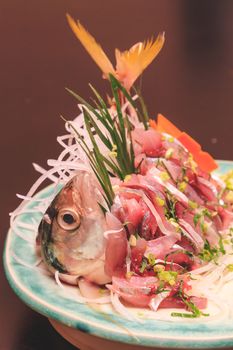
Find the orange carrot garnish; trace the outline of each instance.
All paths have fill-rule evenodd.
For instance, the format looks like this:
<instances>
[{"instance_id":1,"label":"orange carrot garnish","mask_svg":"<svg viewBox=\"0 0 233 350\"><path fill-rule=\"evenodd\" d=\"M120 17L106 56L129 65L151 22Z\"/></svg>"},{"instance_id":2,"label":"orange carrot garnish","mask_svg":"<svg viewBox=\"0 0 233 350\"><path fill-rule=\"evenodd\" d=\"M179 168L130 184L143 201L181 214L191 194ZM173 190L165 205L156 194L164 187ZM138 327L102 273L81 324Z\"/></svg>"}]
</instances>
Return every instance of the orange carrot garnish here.
<instances>
[{"instance_id":1,"label":"orange carrot garnish","mask_svg":"<svg viewBox=\"0 0 233 350\"><path fill-rule=\"evenodd\" d=\"M158 113L157 123L157 127L156 129L160 132L162 132L167 133L174 137L178 139L187 150L192 154L195 161L197 163L201 170L208 172L215 170L218 166L214 159L213 158L209 153L202 151L200 144L196 141L190 136L186 133L181 131L172 123L166 118L162 115Z\"/></svg>"},{"instance_id":2,"label":"orange carrot garnish","mask_svg":"<svg viewBox=\"0 0 233 350\"><path fill-rule=\"evenodd\" d=\"M167 133L176 138L181 134L181 132L177 127L161 114L158 114L157 121L157 129L160 133L161 132Z\"/></svg>"},{"instance_id":3,"label":"orange carrot garnish","mask_svg":"<svg viewBox=\"0 0 233 350\"><path fill-rule=\"evenodd\" d=\"M209 153L202 151L200 151L200 152L193 155L194 159L202 171L210 172L219 167L213 158Z\"/></svg>"},{"instance_id":4,"label":"orange carrot garnish","mask_svg":"<svg viewBox=\"0 0 233 350\"><path fill-rule=\"evenodd\" d=\"M201 147L199 143L198 143L190 136L186 133L185 132L181 132L181 133L177 138L187 149L188 151L194 155L195 154L201 151Z\"/></svg>"},{"instance_id":5,"label":"orange carrot garnish","mask_svg":"<svg viewBox=\"0 0 233 350\"><path fill-rule=\"evenodd\" d=\"M157 122L156 124L155 120L151 119L149 119L149 124L151 128L156 129L157 129Z\"/></svg>"}]
</instances>

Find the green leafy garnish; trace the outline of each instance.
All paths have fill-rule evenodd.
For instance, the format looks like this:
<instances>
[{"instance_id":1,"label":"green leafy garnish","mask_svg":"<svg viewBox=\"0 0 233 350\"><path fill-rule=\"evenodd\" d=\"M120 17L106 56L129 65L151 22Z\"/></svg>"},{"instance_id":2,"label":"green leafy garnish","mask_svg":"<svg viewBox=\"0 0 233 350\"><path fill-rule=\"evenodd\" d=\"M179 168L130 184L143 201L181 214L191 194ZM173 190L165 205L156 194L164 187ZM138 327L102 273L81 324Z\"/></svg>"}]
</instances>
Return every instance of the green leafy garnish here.
<instances>
[{"instance_id":1,"label":"green leafy garnish","mask_svg":"<svg viewBox=\"0 0 233 350\"><path fill-rule=\"evenodd\" d=\"M166 282L167 283L172 286L175 285L178 274L178 273L174 271L164 270L160 270L162 271L158 271L157 275L160 281Z\"/></svg>"},{"instance_id":2,"label":"green leafy garnish","mask_svg":"<svg viewBox=\"0 0 233 350\"><path fill-rule=\"evenodd\" d=\"M139 268L140 273L144 273L144 272L147 267L147 263L146 259L143 259L141 265L140 270Z\"/></svg>"},{"instance_id":3,"label":"green leafy garnish","mask_svg":"<svg viewBox=\"0 0 233 350\"><path fill-rule=\"evenodd\" d=\"M212 219L212 215L209 211L209 210L205 208L201 212L194 215L193 220L195 227L196 227L199 222L200 226L200 227L203 232L206 232L207 228L207 223L205 221L205 217Z\"/></svg>"},{"instance_id":4,"label":"green leafy garnish","mask_svg":"<svg viewBox=\"0 0 233 350\"><path fill-rule=\"evenodd\" d=\"M204 313L190 300L190 296L184 293L183 288L183 281L181 281L179 290L177 293L177 297L181 299L187 308L191 313L186 313L172 312L171 315L173 317L195 318L202 316L209 316L209 314Z\"/></svg>"},{"instance_id":5,"label":"green leafy garnish","mask_svg":"<svg viewBox=\"0 0 233 350\"><path fill-rule=\"evenodd\" d=\"M92 144L92 149L89 148L86 142L70 122L70 125L75 132L77 140L90 161L90 164L100 184L104 191L104 196L109 207L113 204L114 192L111 184L110 177L115 176L123 180L130 174L138 172L134 165L134 153L131 134L132 127L127 114L122 112L122 97L129 102L132 108L135 108L135 103L127 91L112 74L110 76L110 82L116 108L116 116L112 117L104 100L94 87L90 86L96 98L95 106L93 106L81 97L71 90L67 89L83 106L83 110L85 126ZM109 151L109 157L105 156L100 152L96 138L99 138ZM145 129L147 124L147 116L143 117ZM139 121L143 118L137 109L138 116L140 114Z\"/></svg>"},{"instance_id":6,"label":"green leafy garnish","mask_svg":"<svg viewBox=\"0 0 233 350\"><path fill-rule=\"evenodd\" d=\"M146 130L148 129L149 116L148 111L146 105L144 101L140 90L134 87L135 88L133 88L138 97L138 101L139 101L142 112L140 112L140 110L136 108L135 103L134 106L136 111L137 111L139 122L140 120L143 124Z\"/></svg>"},{"instance_id":7,"label":"green leafy garnish","mask_svg":"<svg viewBox=\"0 0 233 350\"><path fill-rule=\"evenodd\" d=\"M175 207L177 201L174 196L169 192L171 191L166 190L166 194L167 196L166 200L167 206L167 210L165 211L165 215L167 218L168 219L174 219L177 223L178 219L176 214L176 210Z\"/></svg>"},{"instance_id":8,"label":"green leafy garnish","mask_svg":"<svg viewBox=\"0 0 233 350\"><path fill-rule=\"evenodd\" d=\"M209 242L207 239L204 244L204 248L202 250L198 255L200 259L207 262L211 262L212 261L217 264L218 258L221 256L219 255L224 255L226 252L223 243L222 238L220 238L219 241L219 246L217 246L211 247Z\"/></svg>"},{"instance_id":9,"label":"green leafy garnish","mask_svg":"<svg viewBox=\"0 0 233 350\"><path fill-rule=\"evenodd\" d=\"M233 272L233 264L228 264L226 267L228 271Z\"/></svg>"},{"instance_id":10,"label":"green leafy garnish","mask_svg":"<svg viewBox=\"0 0 233 350\"><path fill-rule=\"evenodd\" d=\"M152 266L154 266L156 262L156 260L154 254L150 253L149 253L147 257L148 261L148 263Z\"/></svg>"}]
</instances>

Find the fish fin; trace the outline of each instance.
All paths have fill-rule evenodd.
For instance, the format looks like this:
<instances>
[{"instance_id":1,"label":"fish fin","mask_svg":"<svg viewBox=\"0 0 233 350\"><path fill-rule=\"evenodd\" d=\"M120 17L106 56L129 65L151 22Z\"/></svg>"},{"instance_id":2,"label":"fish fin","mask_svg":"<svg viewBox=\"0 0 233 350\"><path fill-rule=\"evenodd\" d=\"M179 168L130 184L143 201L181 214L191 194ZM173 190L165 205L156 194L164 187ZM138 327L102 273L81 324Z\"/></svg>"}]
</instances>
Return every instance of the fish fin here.
<instances>
[{"instance_id":1,"label":"fish fin","mask_svg":"<svg viewBox=\"0 0 233 350\"><path fill-rule=\"evenodd\" d=\"M128 50L121 52L117 49L115 50L116 62L117 62L116 67L117 75L119 79L128 90L131 87L135 81L143 71L154 59L158 54L162 48L165 40L165 36L164 32L159 34L155 41L151 40L146 41L142 43L142 42L138 43L133 46Z\"/></svg>"},{"instance_id":2,"label":"fish fin","mask_svg":"<svg viewBox=\"0 0 233 350\"><path fill-rule=\"evenodd\" d=\"M101 47L96 41L92 35L88 33L88 31L83 27L79 21L77 22L68 14L66 14L67 19L70 26L75 35L79 40L92 58L102 71L106 79L110 73L115 75L115 71L110 61Z\"/></svg>"}]
</instances>

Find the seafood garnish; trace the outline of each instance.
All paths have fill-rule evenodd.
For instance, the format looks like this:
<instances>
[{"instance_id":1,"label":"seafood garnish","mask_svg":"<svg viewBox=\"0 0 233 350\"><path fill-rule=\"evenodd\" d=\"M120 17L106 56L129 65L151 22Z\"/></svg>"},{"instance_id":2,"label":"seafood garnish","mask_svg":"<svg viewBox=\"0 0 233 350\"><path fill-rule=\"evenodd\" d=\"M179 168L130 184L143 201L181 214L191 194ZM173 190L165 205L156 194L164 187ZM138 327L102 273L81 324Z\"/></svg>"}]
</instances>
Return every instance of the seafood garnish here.
<instances>
[{"instance_id":1,"label":"seafood garnish","mask_svg":"<svg viewBox=\"0 0 233 350\"><path fill-rule=\"evenodd\" d=\"M101 303L109 301L122 316L133 319L128 307L147 308L157 313L161 308L180 309L170 312L171 320L178 317L191 318L210 316L207 301L217 299L218 292L223 284L233 280L233 207L233 189L232 172L220 178L210 173L217 168L217 163L191 136L180 130L164 116L159 113L157 121L150 119L143 100L139 93L131 94L132 87L137 78L158 54L164 43L164 34L159 34L156 40L136 44L128 51L121 52L116 50L116 70L101 47L82 25L67 15L68 21L74 33L110 82L112 94L107 103L91 85L96 102L91 104L72 91L67 89L79 102L80 115L70 122L64 117L67 134L57 139L63 149L57 160L47 160L51 168L47 171L35 164L35 167L42 175L23 200L30 200L37 189L46 178L53 181L57 190L52 198L41 200L38 206L43 213L36 240L36 248L46 267L55 278L59 286L64 287L61 281L77 286L82 296L78 301ZM12 215L12 227L16 217L23 213L23 203Z\"/></svg>"}]
</instances>

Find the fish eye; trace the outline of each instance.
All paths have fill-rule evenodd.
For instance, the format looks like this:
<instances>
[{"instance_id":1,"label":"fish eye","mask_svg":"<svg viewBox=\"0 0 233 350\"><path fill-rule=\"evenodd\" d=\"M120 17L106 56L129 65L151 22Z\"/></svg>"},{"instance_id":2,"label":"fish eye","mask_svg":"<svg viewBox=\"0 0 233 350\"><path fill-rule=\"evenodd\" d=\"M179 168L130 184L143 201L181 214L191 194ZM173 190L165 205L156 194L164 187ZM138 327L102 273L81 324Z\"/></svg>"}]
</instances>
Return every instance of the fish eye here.
<instances>
[{"instance_id":1,"label":"fish eye","mask_svg":"<svg viewBox=\"0 0 233 350\"><path fill-rule=\"evenodd\" d=\"M78 228L80 224L80 216L75 212L69 209L63 209L58 213L57 220L58 224L62 229L67 230L74 230Z\"/></svg>"}]
</instances>

